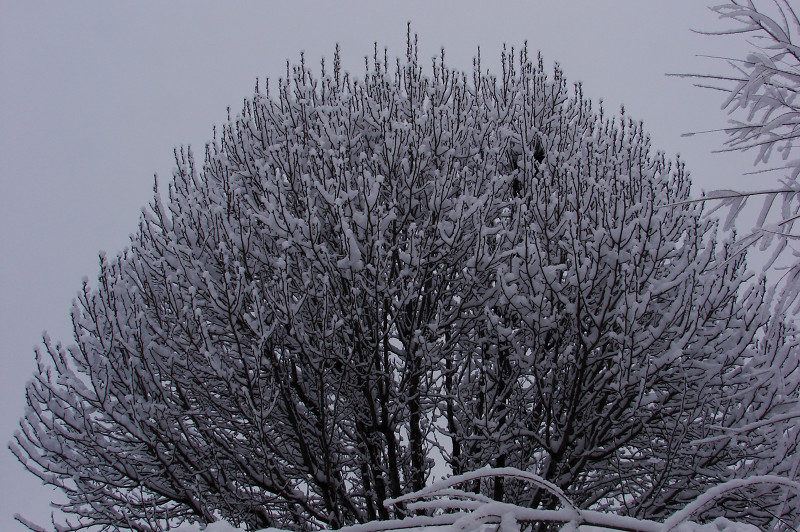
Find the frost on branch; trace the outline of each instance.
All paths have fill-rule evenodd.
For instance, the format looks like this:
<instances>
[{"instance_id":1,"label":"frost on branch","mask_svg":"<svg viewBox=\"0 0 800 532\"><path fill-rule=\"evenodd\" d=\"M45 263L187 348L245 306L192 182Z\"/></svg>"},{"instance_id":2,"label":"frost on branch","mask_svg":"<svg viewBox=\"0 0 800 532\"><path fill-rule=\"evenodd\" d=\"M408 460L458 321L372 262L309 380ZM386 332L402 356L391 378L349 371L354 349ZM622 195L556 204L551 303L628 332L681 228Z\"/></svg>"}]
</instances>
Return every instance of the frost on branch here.
<instances>
[{"instance_id":1,"label":"frost on branch","mask_svg":"<svg viewBox=\"0 0 800 532\"><path fill-rule=\"evenodd\" d=\"M731 242L717 243L716 227L690 199L690 181L683 164L653 151L641 124L595 107L557 68L550 74L525 51L504 53L502 75L453 71L437 58L426 75L411 38L406 58L391 65L376 54L360 81L334 67L316 78L303 62L275 87L257 92L208 144L202 165L182 149L165 198L157 192L126 252L102 261L96 288L85 284L72 311L75 345L65 347L48 341L37 356L39 370L27 388L29 406L11 448L28 469L66 494L64 531L92 526L153 531L184 523L226 520L251 530L268 527L302 530L424 515L429 511L403 502L403 495L426 488L435 456L455 475L486 466L516 468L544 479L546 485L505 478L471 478L468 489L481 497L542 512L560 504L551 485L581 509L606 510L634 518L663 519L717 483L757 472L797 476L796 469L784 470L798 447L796 431L779 441L769 437L775 426L745 432L740 439L717 437L776 414L797 397L797 333L776 319L782 333L761 341L769 316L763 285L738 290L747 276ZM700 513L700 520L724 513L760 525L798 523L797 495L761 485Z\"/></svg>"}]
</instances>

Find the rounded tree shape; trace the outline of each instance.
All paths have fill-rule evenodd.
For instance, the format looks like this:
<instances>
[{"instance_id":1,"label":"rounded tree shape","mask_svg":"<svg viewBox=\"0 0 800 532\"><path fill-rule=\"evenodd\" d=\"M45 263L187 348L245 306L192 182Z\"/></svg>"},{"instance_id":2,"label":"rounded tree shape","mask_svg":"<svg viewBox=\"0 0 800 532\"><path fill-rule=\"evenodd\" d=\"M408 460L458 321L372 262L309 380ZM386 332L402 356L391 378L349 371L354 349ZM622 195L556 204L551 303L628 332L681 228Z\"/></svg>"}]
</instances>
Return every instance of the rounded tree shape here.
<instances>
[{"instance_id":1,"label":"rounded tree shape","mask_svg":"<svg viewBox=\"0 0 800 532\"><path fill-rule=\"evenodd\" d=\"M457 72L436 59L430 75L418 64L416 43L410 40L406 61L390 65L375 58L360 81L340 71L337 50L332 71L315 78L302 62L272 93L259 91L207 146L203 165L182 149L165 199L157 191L128 250L113 259L102 258L98 286L84 286L72 313L76 344L66 348L46 340L13 451L44 482L61 487L69 500L60 509L75 516L64 531L95 525L157 531L185 520L209 522L221 517L252 529L328 527L407 516L407 507L383 503L424 487L437 458L455 475L486 465L524 469L558 487L579 507L610 509L637 517L662 518L716 483L745 473L754 461L771 470L796 449L796 433L779 448L753 432L744 447L719 434L782 406L798 389L792 330L767 347L756 340L768 321L762 286L738 291L745 277L742 260L717 243L715 227L689 199L689 179L682 163L653 152L642 126L623 115L608 118L556 69L551 76L523 50L504 54L502 76ZM557 503L548 491L500 477L471 486L496 499L548 509ZM765 524L780 507L771 491L759 509L747 518ZM750 379L770 363L772 379Z\"/></svg>"}]
</instances>

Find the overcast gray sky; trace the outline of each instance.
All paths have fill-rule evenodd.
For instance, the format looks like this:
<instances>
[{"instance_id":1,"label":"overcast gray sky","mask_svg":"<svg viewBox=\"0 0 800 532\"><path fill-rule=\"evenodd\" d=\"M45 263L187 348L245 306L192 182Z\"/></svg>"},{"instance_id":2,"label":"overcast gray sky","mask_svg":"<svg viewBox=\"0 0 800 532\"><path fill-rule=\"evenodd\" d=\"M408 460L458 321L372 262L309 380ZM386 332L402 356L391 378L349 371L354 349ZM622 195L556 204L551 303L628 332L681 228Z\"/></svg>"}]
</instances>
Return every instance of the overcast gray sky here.
<instances>
[{"instance_id":1,"label":"overcast gray sky","mask_svg":"<svg viewBox=\"0 0 800 532\"><path fill-rule=\"evenodd\" d=\"M212 126L225 120L227 105L237 112L244 98L251 96L256 77L279 77L303 49L309 62L317 62L340 42L346 68L359 76L374 41L389 47L392 56L404 53L407 20L419 35L423 58L433 56L444 45L450 65L468 70L477 46L481 45L483 64L496 71L502 42L541 51L548 66L558 60L570 80L584 82L584 94L596 100L603 97L610 112L624 102L628 115L644 120L656 148L671 155L680 152L694 176L695 188L756 188L758 184L740 176L750 168L750 156L711 153L723 140L717 136L681 138L682 133L724 126L720 95L694 88L688 80L665 77L665 73L723 70L720 64L695 55L741 55L742 42L693 35L689 29L721 27L707 7L721 0L603 0L539 0L524 2L427 1L369 2L135 1L0 1L0 329L0 531L24 530L11 519L16 511L45 524L49 517L47 504L53 494L22 468L5 448L24 409L24 385L35 369L33 349L46 329L55 340L71 341L69 309L83 276L96 277L98 251L119 252L136 229L140 210L151 198L154 172L163 183L171 174L173 147L190 143L199 151L211 135Z\"/></svg>"}]
</instances>

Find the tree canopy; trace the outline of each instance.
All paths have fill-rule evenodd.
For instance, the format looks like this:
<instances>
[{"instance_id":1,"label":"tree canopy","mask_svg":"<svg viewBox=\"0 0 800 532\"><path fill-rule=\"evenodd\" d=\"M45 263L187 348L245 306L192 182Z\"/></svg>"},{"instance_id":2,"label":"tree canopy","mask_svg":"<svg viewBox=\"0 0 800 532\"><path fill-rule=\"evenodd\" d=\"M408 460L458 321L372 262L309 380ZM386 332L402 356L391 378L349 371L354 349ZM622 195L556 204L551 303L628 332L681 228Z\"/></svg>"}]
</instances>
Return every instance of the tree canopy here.
<instances>
[{"instance_id":1,"label":"tree canopy","mask_svg":"<svg viewBox=\"0 0 800 532\"><path fill-rule=\"evenodd\" d=\"M796 452L798 431L791 427L778 442L770 430L749 430L741 440L717 437L720 430L748 426L794 400L798 387L797 334L787 323L770 319L763 282L746 286L745 261L690 198L690 180L684 164L652 149L644 127L624 114L609 116L556 68L550 73L526 50L504 52L499 76L483 72L478 58L470 74L447 68L443 52L426 74L411 37L406 57L391 64L376 51L361 80L341 71L338 52L317 78L301 59L272 94L269 84L245 102L242 111L215 133L199 165L189 150L176 151L177 168L164 196L158 189L127 249L116 257L101 257L97 285L85 283L73 308L74 345L46 342L37 355L39 370L27 388L28 407L11 449L32 473L65 492L70 520L59 529L103 528L154 531L185 520L208 522L223 518L251 529L272 526L301 530L401 517L415 510L385 501L424 488L434 470L458 475L488 465L534 472L564 492L577 506L660 520L719 482L752 474L781 474L797 479L784 458ZM798 497L776 487L730 494L708 517L727 511L761 526L781 517L796 526ZM553 509L559 500L535 485L498 479L477 481L470 488L496 500Z\"/></svg>"}]
</instances>

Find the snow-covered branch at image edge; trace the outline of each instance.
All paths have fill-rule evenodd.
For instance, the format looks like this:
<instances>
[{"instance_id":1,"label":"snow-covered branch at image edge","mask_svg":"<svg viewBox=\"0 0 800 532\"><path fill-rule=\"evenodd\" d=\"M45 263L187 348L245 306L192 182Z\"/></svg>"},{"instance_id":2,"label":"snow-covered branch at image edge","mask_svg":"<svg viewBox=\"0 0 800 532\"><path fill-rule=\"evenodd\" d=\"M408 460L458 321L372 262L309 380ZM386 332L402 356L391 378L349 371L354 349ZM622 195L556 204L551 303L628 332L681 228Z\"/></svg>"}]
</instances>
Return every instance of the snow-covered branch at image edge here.
<instances>
[{"instance_id":1,"label":"snow-covered branch at image edge","mask_svg":"<svg viewBox=\"0 0 800 532\"><path fill-rule=\"evenodd\" d=\"M751 202L763 200L755 225L739 241L742 250L752 249L769 255L763 270L772 270L777 280L774 301L776 314L797 314L800 309L800 250L797 245L800 235L795 228L800 218L800 159L792 159L792 151L800 135L800 48L800 19L789 0L746 2L731 0L727 3L711 8L725 24L724 29L702 32L722 38L745 38L752 51L742 58L731 57L721 58L726 64L727 70L720 74L682 75L696 80L698 86L722 92L725 96L723 106L731 117L728 126L722 130L727 136L724 151L755 152L756 170L744 174L752 176L754 186L749 190L713 190L703 198L714 205L710 212L726 208L725 229L732 228L746 205ZM774 163L776 156L781 162Z\"/></svg>"}]
</instances>

